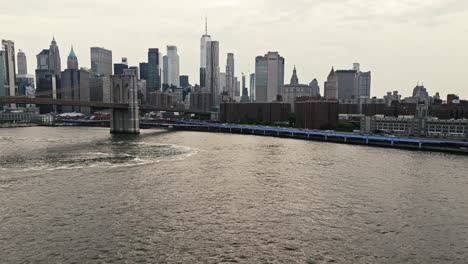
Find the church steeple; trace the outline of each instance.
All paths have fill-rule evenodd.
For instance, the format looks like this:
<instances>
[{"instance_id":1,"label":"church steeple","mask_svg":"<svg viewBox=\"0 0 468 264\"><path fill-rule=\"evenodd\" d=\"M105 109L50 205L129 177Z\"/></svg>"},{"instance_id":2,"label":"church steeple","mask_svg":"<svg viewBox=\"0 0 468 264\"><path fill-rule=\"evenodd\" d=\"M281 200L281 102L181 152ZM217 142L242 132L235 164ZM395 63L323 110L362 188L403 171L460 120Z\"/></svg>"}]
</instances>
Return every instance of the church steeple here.
<instances>
[{"instance_id":1,"label":"church steeple","mask_svg":"<svg viewBox=\"0 0 468 264\"><path fill-rule=\"evenodd\" d=\"M299 83L298 77L297 74L296 68L294 65L293 73L290 84L293 85L298 85Z\"/></svg>"}]
</instances>

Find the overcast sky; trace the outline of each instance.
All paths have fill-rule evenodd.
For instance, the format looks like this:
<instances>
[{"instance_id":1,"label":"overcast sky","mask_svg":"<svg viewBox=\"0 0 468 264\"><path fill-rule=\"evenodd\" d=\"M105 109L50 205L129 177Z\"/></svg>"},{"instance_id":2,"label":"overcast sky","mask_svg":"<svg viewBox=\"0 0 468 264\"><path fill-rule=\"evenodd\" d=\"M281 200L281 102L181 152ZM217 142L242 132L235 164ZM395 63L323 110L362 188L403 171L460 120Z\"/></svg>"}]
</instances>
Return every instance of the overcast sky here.
<instances>
[{"instance_id":1,"label":"overcast sky","mask_svg":"<svg viewBox=\"0 0 468 264\"><path fill-rule=\"evenodd\" d=\"M225 69L226 53L233 52L235 56L237 74L253 72L255 68L255 56L264 54L268 51L279 51L286 61L285 80L289 83L293 66L296 64L300 83L308 83L314 78L318 78L323 95L323 83L332 66L339 69L351 68L353 62L361 62L361 70L372 71L372 95L381 97L388 91L398 90L408 97L418 81L423 82L431 95L438 91L444 96L451 91L468 99L468 84L465 78L468 67L468 0L173 0L169 1L155 0L0 0L0 38L14 40L16 49L23 49L27 55L29 72L33 72L36 66L35 55L48 46L54 35L58 43L62 58L62 65L66 67L66 58L73 44L81 67L90 67L89 47L94 46L104 47L113 50L114 63L127 56L130 64L135 65L146 60L147 48L156 47L166 53L166 45L176 45L180 56L181 74L189 74L191 83L198 83L199 55L200 38L204 31L204 20L207 13L209 22L209 33L214 40L220 41L220 56L221 72Z\"/></svg>"}]
</instances>

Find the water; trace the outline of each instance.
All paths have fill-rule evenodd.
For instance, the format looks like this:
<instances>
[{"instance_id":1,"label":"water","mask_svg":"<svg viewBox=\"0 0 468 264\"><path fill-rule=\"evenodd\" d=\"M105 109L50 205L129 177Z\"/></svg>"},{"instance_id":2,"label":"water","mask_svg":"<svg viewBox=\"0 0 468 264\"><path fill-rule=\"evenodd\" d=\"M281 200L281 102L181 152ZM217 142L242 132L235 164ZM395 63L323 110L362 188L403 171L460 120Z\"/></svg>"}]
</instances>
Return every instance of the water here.
<instances>
[{"instance_id":1,"label":"water","mask_svg":"<svg viewBox=\"0 0 468 264\"><path fill-rule=\"evenodd\" d=\"M0 129L0 263L333 263L468 263L468 157L440 153L418 152L254 136L148 130L137 136L111 136L106 128L35 128Z\"/></svg>"}]
</instances>

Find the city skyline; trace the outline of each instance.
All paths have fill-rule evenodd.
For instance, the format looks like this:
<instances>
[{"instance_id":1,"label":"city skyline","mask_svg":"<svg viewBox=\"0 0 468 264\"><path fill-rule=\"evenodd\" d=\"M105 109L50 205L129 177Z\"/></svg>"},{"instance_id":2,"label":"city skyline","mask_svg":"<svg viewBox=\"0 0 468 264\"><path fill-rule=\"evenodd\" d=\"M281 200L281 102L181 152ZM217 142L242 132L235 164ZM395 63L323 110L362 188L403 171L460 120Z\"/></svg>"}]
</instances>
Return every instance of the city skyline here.
<instances>
[{"instance_id":1,"label":"city skyline","mask_svg":"<svg viewBox=\"0 0 468 264\"><path fill-rule=\"evenodd\" d=\"M236 77L242 72L251 73L255 72L255 57L270 51L278 51L285 59L285 73L291 72L295 64L303 82L308 83L316 77L322 86L332 66L337 70L350 68L353 62L358 62L373 73L372 96L382 97L387 91L399 90L403 94L408 95L417 82L423 82L432 96L438 91L442 94L455 93L464 98L468 97L468 90L460 77L468 59L468 53L463 51L468 42L466 38L460 38L458 33L468 31L466 15L468 8L468 3L460 1L434 1L429 4L395 0L386 2L386 6L392 6L391 10L386 10L371 2L358 6L364 10L358 11L355 1L333 1L327 4L311 1L295 1L289 9L281 2L241 1L204 1L196 7L188 1L176 1L163 5L159 12L163 15L155 20L171 27L134 27L146 21L146 9L141 9L141 14L129 17L127 26L119 26L119 30L123 36L131 37L135 44L128 45L128 41L118 41L117 35L113 34L110 18L118 18L131 12L120 10L109 1L92 2L96 10L84 12L85 4L66 1L48 1L39 5L31 1L29 5L39 10L34 16L21 8L27 3L12 3L0 12L0 20L19 21L4 29L1 38L15 41L15 50L23 50L28 58L28 72L35 72L34 57L55 37L60 48L65 52L73 45L81 66L90 68L89 47L103 47L113 51L113 58L128 57L130 66L146 61L147 49L154 47L162 49L170 44L177 45L181 59L180 74L190 75L192 83L199 83L199 40L204 31L205 13L209 20L208 34L220 41L220 57L224 58L228 52L236 53ZM48 34L36 30L20 19L24 14L46 25L58 25ZM93 13L108 8L106 20L97 21ZM177 6L185 21L165 13ZM107 31L86 25L97 22L108 27ZM254 16L266 8L272 16ZM308 18L310 14L317 14L325 10L331 11L326 14ZM59 7L67 7L57 16L52 15ZM222 20L229 10L232 21ZM222 58L220 68L226 67ZM154 3L145 2L150 8ZM70 27L81 30L69 31ZM384 41L391 35L391 41ZM67 19L68 14L75 19ZM292 38L301 40L291 42Z\"/></svg>"}]
</instances>

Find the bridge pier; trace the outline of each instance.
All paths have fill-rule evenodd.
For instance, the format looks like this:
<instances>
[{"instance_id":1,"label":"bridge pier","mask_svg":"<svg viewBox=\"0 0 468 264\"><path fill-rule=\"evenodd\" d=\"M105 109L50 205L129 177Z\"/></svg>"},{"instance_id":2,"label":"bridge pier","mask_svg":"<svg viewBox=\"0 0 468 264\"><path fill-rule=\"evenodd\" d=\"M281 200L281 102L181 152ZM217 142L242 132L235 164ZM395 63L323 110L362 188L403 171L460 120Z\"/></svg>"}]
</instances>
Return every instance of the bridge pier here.
<instances>
[{"instance_id":1,"label":"bridge pier","mask_svg":"<svg viewBox=\"0 0 468 264\"><path fill-rule=\"evenodd\" d=\"M128 104L128 108L114 108L112 111L112 116L110 130L111 133L120 134L139 134L140 132L139 114L138 97L136 77L133 75L117 75L112 77L112 83L111 96L113 103Z\"/></svg>"}]
</instances>

